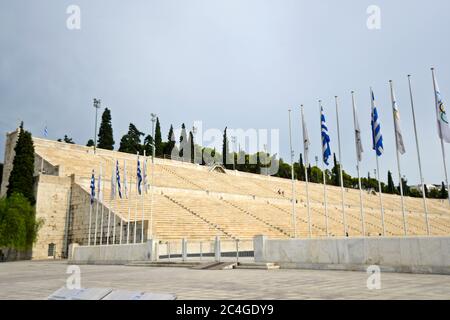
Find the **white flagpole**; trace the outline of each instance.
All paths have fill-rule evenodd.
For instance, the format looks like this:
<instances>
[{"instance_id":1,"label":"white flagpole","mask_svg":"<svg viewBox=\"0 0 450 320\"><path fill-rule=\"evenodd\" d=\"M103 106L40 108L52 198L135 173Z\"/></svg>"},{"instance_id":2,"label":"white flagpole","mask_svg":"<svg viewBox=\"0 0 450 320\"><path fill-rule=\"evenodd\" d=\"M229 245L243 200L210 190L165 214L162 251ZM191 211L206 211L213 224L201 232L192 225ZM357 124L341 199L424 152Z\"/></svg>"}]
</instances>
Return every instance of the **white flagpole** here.
<instances>
[{"instance_id":1,"label":"white flagpole","mask_svg":"<svg viewBox=\"0 0 450 320\"><path fill-rule=\"evenodd\" d=\"M306 128L303 127L305 122L304 117L304 107L302 104L301 106L302 125L303 133L304 148L305 164L305 180L306 190L307 206L308 222L309 238L312 238L312 224L310 212L310 201L309 197L308 178L308 170L307 170L309 163L308 154L308 150L306 149L305 140L307 137L306 138L304 134Z\"/></svg>"},{"instance_id":2,"label":"white flagpole","mask_svg":"<svg viewBox=\"0 0 450 320\"><path fill-rule=\"evenodd\" d=\"M338 145L339 161L339 165L340 171L339 169L341 190L342 212L343 218L344 232L344 236L348 235L347 234L347 227L345 209L344 189L343 174L343 165L341 149L340 135L340 131L338 105L338 96L335 96L336 110L337 127L338 139Z\"/></svg>"},{"instance_id":3,"label":"white flagpole","mask_svg":"<svg viewBox=\"0 0 450 320\"><path fill-rule=\"evenodd\" d=\"M380 178L379 161L377 153L376 155L377 174L378 181L379 191L380 207L381 211L381 218L382 226L383 236L385 236L385 226L384 215L384 211L382 197L382 191Z\"/></svg>"},{"instance_id":4,"label":"white flagpole","mask_svg":"<svg viewBox=\"0 0 450 320\"><path fill-rule=\"evenodd\" d=\"M126 243L129 244L130 236L130 230L131 212L131 208L130 204L131 204L132 185L132 181L133 175L131 175L130 178L130 189L129 187L130 193L128 201L128 215L127 232L127 239Z\"/></svg>"},{"instance_id":5,"label":"white flagpole","mask_svg":"<svg viewBox=\"0 0 450 320\"><path fill-rule=\"evenodd\" d=\"M116 199L118 197L114 197L116 198L113 200L113 237L113 244L116 244L115 239L116 241L116 215L117 215L115 211ZM117 159L115 162L115 186L116 190L120 191L118 188L117 172L118 166Z\"/></svg>"},{"instance_id":6,"label":"white flagpole","mask_svg":"<svg viewBox=\"0 0 450 320\"><path fill-rule=\"evenodd\" d=\"M396 117L394 108L396 107L395 105L395 101L393 85L393 81L391 80L388 82L390 83L391 97L393 112L394 130L396 149L396 155L398 170L399 179L400 183L401 204L403 220L404 235L407 236L407 225L405 209L404 203L403 182L402 176L401 175L400 158L400 154L398 148L398 140L397 131L398 129L396 123Z\"/></svg>"},{"instance_id":7,"label":"white flagpole","mask_svg":"<svg viewBox=\"0 0 450 320\"><path fill-rule=\"evenodd\" d=\"M103 227L104 221L104 207L103 202L102 200L101 212L101 216L100 231L100 235L99 244L102 245L103 243L103 237L104 231ZM104 179L102 179L102 190L104 190Z\"/></svg>"},{"instance_id":8,"label":"white flagpole","mask_svg":"<svg viewBox=\"0 0 450 320\"><path fill-rule=\"evenodd\" d=\"M134 226L134 239L133 243L136 243L137 233L137 221L138 203L138 179L136 179L136 186L135 209ZM139 152L137 152L137 161L139 161ZM137 174L137 170L136 168L136 172ZM141 174L142 176L142 172L141 170Z\"/></svg>"},{"instance_id":9,"label":"white flagpole","mask_svg":"<svg viewBox=\"0 0 450 320\"><path fill-rule=\"evenodd\" d=\"M418 163L420 176L420 180L422 185L422 189L423 203L425 215L426 225L427 231L427 235L430 235L430 229L428 217L428 210L425 191L425 183L423 178L421 162L420 150L419 146L417 130L415 114L413 97L412 90L411 79L411 75L408 75L408 79L410 95L411 106L413 119L414 131L415 135L416 147L418 159Z\"/></svg>"},{"instance_id":10,"label":"white flagpole","mask_svg":"<svg viewBox=\"0 0 450 320\"><path fill-rule=\"evenodd\" d=\"M448 192L448 197L449 203L450 205L450 190L449 186L447 169L446 162L445 148L444 146L443 137L441 131L440 125L438 125L439 134L440 138L442 155L443 159L443 163L444 167L446 184ZM435 72L434 68L431 68L433 78L433 82L435 95L435 101L436 109L437 107L438 101L436 92L437 90L436 83ZM436 110L437 113L437 109Z\"/></svg>"},{"instance_id":11,"label":"white flagpole","mask_svg":"<svg viewBox=\"0 0 450 320\"><path fill-rule=\"evenodd\" d=\"M111 182L111 186L114 190L111 190L111 194L112 196L110 199L110 206L108 209L108 218L107 237L107 245L109 245L110 239L110 231L111 225L110 227L111 221L111 208L113 204L113 197L115 196L115 182L114 184L112 180ZM113 162L112 170L112 174L111 179L116 179L114 178L115 170L115 163Z\"/></svg>"},{"instance_id":12,"label":"white flagpole","mask_svg":"<svg viewBox=\"0 0 450 320\"><path fill-rule=\"evenodd\" d=\"M357 125L356 104L355 102L354 91L351 92L352 96L353 115L354 119L355 139L356 154L357 162L356 166L358 179L358 183L360 199L360 211L362 227L362 234L364 237L366 233L365 230L365 219L363 207L363 195L361 182L360 169L360 158L359 154L360 152L359 148L356 134L356 130L358 130Z\"/></svg>"},{"instance_id":13,"label":"white flagpole","mask_svg":"<svg viewBox=\"0 0 450 320\"><path fill-rule=\"evenodd\" d=\"M101 184L102 167L100 163L99 180L100 178L100 182L98 185L99 187L97 192L98 192L96 207L95 221L94 238L94 246L96 245L97 239L98 221L99 202L101 194L101 188L100 190Z\"/></svg>"},{"instance_id":14,"label":"white flagpole","mask_svg":"<svg viewBox=\"0 0 450 320\"><path fill-rule=\"evenodd\" d=\"M296 219L296 209L295 204L296 200L295 193L294 170L294 152L292 148L292 144L291 123L291 109L288 110L289 114L289 139L290 143L291 163L291 171L292 191L292 222L294 230L294 237L297 238Z\"/></svg>"},{"instance_id":15,"label":"white flagpole","mask_svg":"<svg viewBox=\"0 0 450 320\"><path fill-rule=\"evenodd\" d=\"M385 236L385 230L384 211L382 197L382 192L380 176L379 163L379 157L377 152L376 141L374 141L375 144L374 149L376 158L377 172L378 183L379 191L380 207L381 213L382 231L382 235ZM373 109L375 108L373 96L373 92L372 88L370 88L371 98L370 96L372 108L372 118L373 116ZM374 140L375 138L375 132L372 132L373 138ZM374 127L372 127L372 130L374 130Z\"/></svg>"},{"instance_id":16,"label":"white flagpole","mask_svg":"<svg viewBox=\"0 0 450 320\"><path fill-rule=\"evenodd\" d=\"M326 222L326 236L329 237L329 225L328 216L327 197L327 193L326 176L325 169L326 171L325 164L323 154L323 142L321 137L322 153L322 167L323 175L324 195L324 206ZM319 100L319 109L320 117L319 115L320 123L320 129L322 126L322 119L321 121L322 113L321 111L322 107L322 102L323 101Z\"/></svg>"},{"instance_id":17,"label":"white flagpole","mask_svg":"<svg viewBox=\"0 0 450 320\"><path fill-rule=\"evenodd\" d=\"M144 191L142 194L142 217L141 236L141 243L144 243L144 211L145 195L147 192L147 163L146 152L144 149L144 171L143 177L144 185Z\"/></svg>"},{"instance_id":18,"label":"white flagpole","mask_svg":"<svg viewBox=\"0 0 450 320\"><path fill-rule=\"evenodd\" d=\"M91 199L89 199L89 219L88 236L88 246L90 246L91 238L91 225L92 213L92 209L93 203L92 205ZM91 193L90 195L90 198L92 197Z\"/></svg>"}]
</instances>

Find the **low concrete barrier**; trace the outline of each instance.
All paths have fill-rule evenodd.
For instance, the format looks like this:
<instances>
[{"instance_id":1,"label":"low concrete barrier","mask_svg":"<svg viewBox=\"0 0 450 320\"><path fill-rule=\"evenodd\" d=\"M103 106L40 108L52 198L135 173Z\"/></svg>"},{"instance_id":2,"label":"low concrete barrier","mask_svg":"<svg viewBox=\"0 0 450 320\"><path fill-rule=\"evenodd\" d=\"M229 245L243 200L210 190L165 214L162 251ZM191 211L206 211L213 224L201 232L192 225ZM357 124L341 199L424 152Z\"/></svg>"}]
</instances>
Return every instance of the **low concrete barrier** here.
<instances>
[{"instance_id":1,"label":"low concrete barrier","mask_svg":"<svg viewBox=\"0 0 450 320\"><path fill-rule=\"evenodd\" d=\"M114 245L90 246L85 246L71 245L69 251L71 254L69 258L69 263L78 264L126 264L132 261L153 261L155 258L155 241L149 239L146 243Z\"/></svg>"},{"instance_id":2,"label":"low concrete barrier","mask_svg":"<svg viewBox=\"0 0 450 320\"><path fill-rule=\"evenodd\" d=\"M442 274L450 274L450 237L385 237L310 239L271 240L264 236L256 236L254 240L255 262L276 262L283 268L349 270L366 270L369 265L378 265L382 271L393 272Z\"/></svg>"}]
</instances>

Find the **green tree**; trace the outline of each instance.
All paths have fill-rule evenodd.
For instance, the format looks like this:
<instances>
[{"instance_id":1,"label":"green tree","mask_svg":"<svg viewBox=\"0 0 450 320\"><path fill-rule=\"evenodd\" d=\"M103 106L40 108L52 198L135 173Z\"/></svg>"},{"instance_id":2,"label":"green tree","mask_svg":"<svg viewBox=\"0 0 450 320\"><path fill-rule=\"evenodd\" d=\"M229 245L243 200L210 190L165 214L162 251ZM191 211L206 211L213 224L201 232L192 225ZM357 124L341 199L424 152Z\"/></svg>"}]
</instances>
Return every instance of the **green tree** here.
<instances>
[{"instance_id":1,"label":"green tree","mask_svg":"<svg viewBox=\"0 0 450 320\"><path fill-rule=\"evenodd\" d=\"M101 125L100 126L98 136L98 142L97 147L103 149L109 150L113 150L115 142L113 138L113 132L111 120L112 120L110 110L106 107L102 115Z\"/></svg>"},{"instance_id":2,"label":"green tree","mask_svg":"<svg viewBox=\"0 0 450 320\"><path fill-rule=\"evenodd\" d=\"M95 143L94 142L92 139L89 139L86 145L88 147L93 147Z\"/></svg>"},{"instance_id":3,"label":"green tree","mask_svg":"<svg viewBox=\"0 0 450 320\"><path fill-rule=\"evenodd\" d=\"M303 159L303 157L302 153L300 153L299 162L299 172L298 174L299 180L304 181L306 180L305 173L305 167Z\"/></svg>"},{"instance_id":4,"label":"green tree","mask_svg":"<svg viewBox=\"0 0 450 320\"><path fill-rule=\"evenodd\" d=\"M0 163L0 187L2 183L3 171L3 163Z\"/></svg>"},{"instance_id":5,"label":"green tree","mask_svg":"<svg viewBox=\"0 0 450 320\"><path fill-rule=\"evenodd\" d=\"M395 186L393 180L391 171L388 171L388 182L386 192L390 194L394 194L395 192Z\"/></svg>"},{"instance_id":6,"label":"green tree","mask_svg":"<svg viewBox=\"0 0 450 320\"><path fill-rule=\"evenodd\" d=\"M426 184L424 184L423 188L424 186L425 196L427 199L429 196L429 194L428 189Z\"/></svg>"},{"instance_id":7,"label":"green tree","mask_svg":"<svg viewBox=\"0 0 450 320\"><path fill-rule=\"evenodd\" d=\"M442 182L440 191L439 193L440 199L447 199L448 197L448 190L447 192L445 184L446 183Z\"/></svg>"},{"instance_id":8,"label":"green tree","mask_svg":"<svg viewBox=\"0 0 450 320\"><path fill-rule=\"evenodd\" d=\"M190 155L190 159L191 163L195 163L195 144L193 134L191 130L189 133L189 137Z\"/></svg>"},{"instance_id":9,"label":"green tree","mask_svg":"<svg viewBox=\"0 0 450 320\"><path fill-rule=\"evenodd\" d=\"M155 131L155 155L159 157L163 156L164 153L163 146L164 148L163 144L162 139L160 122L158 116L156 120Z\"/></svg>"},{"instance_id":10,"label":"green tree","mask_svg":"<svg viewBox=\"0 0 450 320\"><path fill-rule=\"evenodd\" d=\"M21 194L29 200L31 204L35 204L34 187L34 164L35 158L34 147L32 137L30 132L24 130L22 122L19 129L20 130L18 139L14 150L15 152L15 156L13 162L13 168L9 177L7 192L7 197L11 197L15 193Z\"/></svg>"},{"instance_id":11,"label":"green tree","mask_svg":"<svg viewBox=\"0 0 450 320\"><path fill-rule=\"evenodd\" d=\"M179 156L184 159L184 156L188 147L187 141L187 137L186 128L184 123L182 123L180 138L180 147Z\"/></svg>"},{"instance_id":12,"label":"green tree","mask_svg":"<svg viewBox=\"0 0 450 320\"><path fill-rule=\"evenodd\" d=\"M152 155L153 149L153 139L151 135L147 135L144 139L143 148L143 150L145 150L146 155Z\"/></svg>"},{"instance_id":13,"label":"green tree","mask_svg":"<svg viewBox=\"0 0 450 320\"><path fill-rule=\"evenodd\" d=\"M130 123L128 133L123 136L120 143L119 151L128 153L135 154L138 152L142 153L143 151L143 147L141 144L141 138L144 134L144 133L138 130L134 124Z\"/></svg>"},{"instance_id":14,"label":"green tree","mask_svg":"<svg viewBox=\"0 0 450 320\"><path fill-rule=\"evenodd\" d=\"M332 169L331 174L332 185L339 186L340 186L340 164L338 164L335 153L333 153L333 157L334 165Z\"/></svg>"},{"instance_id":15,"label":"green tree","mask_svg":"<svg viewBox=\"0 0 450 320\"><path fill-rule=\"evenodd\" d=\"M230 169L230 165L232 169L232 164L230 164L229 164L227 160L230 158L229 155L229 141L227 135L227 127L225 127L223 135L222 152L222 162L225 167L229 169Z\"/></svg>"},{"instance_id":16,"label":"green tree","mask_svg":"<svg viewBox=\"0 0 450 320\"><path fill-rule=\"evenodd\" d=\"M175 146L175 138L174 134L173 125L171 125L168 133L167 140L168 140L164 147L164 154L167 155L171 156L172 155L172 151Z\"/></svg>"},{"instance_id":17,"label":"green tree","mask_svg":"<svg viewBox=\"0 0 450 320\"><path fill-rule=\"evenodd\" d=\"M72 138L69 138L68 135L64 135L64 137L62 140L61 138L56 141L60 142L64 142L70 144L75 144L75 143Z\"/></svg>"},{"instance_id":18,"label":"green tree","mask_svg":"<svg viewBox=\"0 0 450 320\"><path fill-rule=\"evenodd\" d=\"M37 237L37 233L44 220L36 221L34 208L22 194L15 193L8 198L0 199L0 247L18 250L26 250L31 248Z\"/></svg>"}]
</instances>

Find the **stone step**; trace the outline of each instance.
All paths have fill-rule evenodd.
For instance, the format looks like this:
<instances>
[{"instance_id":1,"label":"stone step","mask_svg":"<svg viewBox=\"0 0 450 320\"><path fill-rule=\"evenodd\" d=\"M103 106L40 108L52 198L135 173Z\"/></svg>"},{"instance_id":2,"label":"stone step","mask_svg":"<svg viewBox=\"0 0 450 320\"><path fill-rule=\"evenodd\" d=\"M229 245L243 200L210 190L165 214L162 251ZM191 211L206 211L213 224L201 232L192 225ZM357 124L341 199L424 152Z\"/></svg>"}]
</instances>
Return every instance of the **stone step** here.
<instances>
[{"instance_id":1,"label":"stone step","mask_svg":"<svg viewBox=\"0 0 450 320\"><path fill-rule=\"evenodd\" d=\"M242 263L240 262L233 268L238 269L250 269L269 270L273 270L278 269L281 267L280 266L274 263Z\"/></svg>"},{"instance_id":2,"label":"stone step","mask_svg":"<svg viewBox=\"0 0 450 320\"><path fill-rule=\"evenodd\" d=\"M179 262L159 261L136 261L128 264L126 265L129 266L152 267L172 267L191 268L196 267L202 264L201 262Z\"/></svg>"}]
</instances>

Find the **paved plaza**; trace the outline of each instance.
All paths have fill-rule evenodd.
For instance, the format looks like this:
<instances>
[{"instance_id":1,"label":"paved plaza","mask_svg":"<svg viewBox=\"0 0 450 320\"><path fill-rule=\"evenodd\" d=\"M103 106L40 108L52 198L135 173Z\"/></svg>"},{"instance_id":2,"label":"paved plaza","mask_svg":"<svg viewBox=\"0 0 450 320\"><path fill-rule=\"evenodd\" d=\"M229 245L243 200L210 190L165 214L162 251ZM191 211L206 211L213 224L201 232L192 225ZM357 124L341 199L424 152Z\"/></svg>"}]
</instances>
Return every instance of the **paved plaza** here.
<instances>
[{"instance_id":1,"label":"paved plaza","mask_svg":"<svg viewBox=\"0 0 450 320\"><path fill-rule=\"evenodd\" d=\"M305 270L197 270L180 268L81 265L81 287L106 287L116 289L138 290L156 293L174 293L180 299L349 299L450 299L450 276L438 275L425 275L381 273L381 290L368 290L366 283L368 275L363 272ZM16 262L0 263L0 299L44 299L57 289L65 285L70 274L66 274L68 264L64 261L22 261Z\"/></svg>"}]
</instances>

